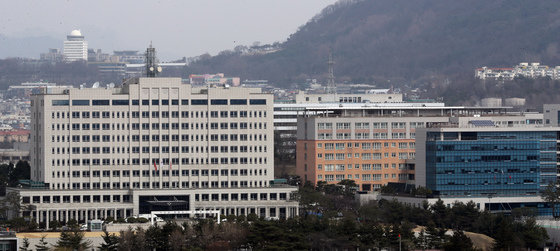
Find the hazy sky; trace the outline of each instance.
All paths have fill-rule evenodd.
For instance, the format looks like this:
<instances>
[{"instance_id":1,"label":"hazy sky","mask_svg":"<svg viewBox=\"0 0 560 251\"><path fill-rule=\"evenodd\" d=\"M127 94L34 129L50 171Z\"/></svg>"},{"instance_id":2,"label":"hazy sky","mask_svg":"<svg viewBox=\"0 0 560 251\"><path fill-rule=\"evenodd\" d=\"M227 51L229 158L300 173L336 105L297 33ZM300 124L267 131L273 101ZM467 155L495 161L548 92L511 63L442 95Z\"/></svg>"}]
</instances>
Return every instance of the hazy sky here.
<instances>
[{"instance_id":1,"label":"hazy sky","mask_svg":"<svg viewBox=\"0 0 560 251\"><path fill-rule=\"evenodd\" d=\"M254 42L269 43L277 41L283 41L311 18L336 0L163 0L146 1L142 0L96 0L92 1L58 0L19 0L15 1L3 1L0 10L0 34L10 37L24 37L47 36L63 41L72 29L80 29L88 42L90 48L100 48L108 52L127 49L144 50L152 41L162 59L167 60L199 55L207 52L213 55L222 50L231 49L237 45L250 45Z\"/></svg>"}]
</instances>

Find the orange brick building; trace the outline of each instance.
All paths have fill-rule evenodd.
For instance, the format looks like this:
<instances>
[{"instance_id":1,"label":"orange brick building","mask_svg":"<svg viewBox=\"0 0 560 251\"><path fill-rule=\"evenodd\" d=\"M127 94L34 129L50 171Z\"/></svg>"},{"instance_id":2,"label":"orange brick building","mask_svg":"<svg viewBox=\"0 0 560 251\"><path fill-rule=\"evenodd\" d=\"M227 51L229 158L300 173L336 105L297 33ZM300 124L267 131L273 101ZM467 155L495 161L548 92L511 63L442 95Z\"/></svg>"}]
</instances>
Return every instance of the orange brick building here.
<instances>
[{"instance_id":1,"label":"orange brick building","mask_svg":"<svg viewBox=\"0 0 560 251\"><path fill-rule=\"evenodd\" d=\"M356 107L352 108L336 107L318 115L298 117L298 123L296 161L296 171L303 181L308 181L315 185L320 181L324 181L330 184L335 184L344 179L354 180L361 191L370 191L376 189L390 182L413 183L415 179L414 167L415 149L415 129L436 123L445 123L449 122L449 117L442 114L445 108L438 110L415 108L407 110L402 108L368 108Z\"/></svg>"}]
</instances>

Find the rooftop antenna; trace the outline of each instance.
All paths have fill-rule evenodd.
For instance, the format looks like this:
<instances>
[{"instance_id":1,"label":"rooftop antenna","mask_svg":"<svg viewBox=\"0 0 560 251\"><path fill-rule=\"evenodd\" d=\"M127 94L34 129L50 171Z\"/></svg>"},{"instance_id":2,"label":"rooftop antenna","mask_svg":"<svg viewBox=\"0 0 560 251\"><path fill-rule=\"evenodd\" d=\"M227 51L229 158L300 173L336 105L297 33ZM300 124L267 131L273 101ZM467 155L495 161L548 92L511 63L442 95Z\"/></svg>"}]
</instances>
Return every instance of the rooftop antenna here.
<instances>
[{"instance_id":1,"label":"rooftop antenna","mask_svg":"<svg viewBox=\"0 0 560 251\"><path fill-rule=\"evenodd\" d=\"M150 44L149 48L147 48L145 56L146 66L146 77L153 78L157 76L162 70L161 66L159 66L157 61L155 48L153 48L152 43L151 41Z\"/></svg>"},{"instance_id":2,"label":"rooftop antenna","mask_svg":"<svg viewBox=\"0 0 560 251\"><path fill-rule=\"evenodd\" d=\"M329 58L327 64L328 64L328 68L327 87L327 93L330 94L336 94L336 87L334 73L334 62L332 56L332 51L329 51Z\"/></svg>"}]
</instances>

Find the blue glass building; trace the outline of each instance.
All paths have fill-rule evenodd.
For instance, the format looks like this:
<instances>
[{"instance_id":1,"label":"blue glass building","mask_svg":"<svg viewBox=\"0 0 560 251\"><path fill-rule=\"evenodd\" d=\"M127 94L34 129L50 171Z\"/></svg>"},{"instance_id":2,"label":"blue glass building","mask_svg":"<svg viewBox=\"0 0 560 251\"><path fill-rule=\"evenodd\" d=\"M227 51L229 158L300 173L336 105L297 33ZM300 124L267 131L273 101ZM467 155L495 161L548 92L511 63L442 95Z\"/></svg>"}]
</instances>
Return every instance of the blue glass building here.
<instances>
[{"instance_id":1,"label":"blue glass building","mask_svg":"<svg viewBox=\"0 0 560 251\"><path fill-rule=\"evenodd\" d=\"M487 128L478 128L446 128L428 129L424 135L418 135L417 144L417 159L425 162L417 164L417 177L425 177L425 184L419 183L429 188L441 197L463 197L467 196L478 197L518 196L539 196L539 190L543 189L547 184L556 180L557 174L557 141L560 137L557 128ZM423 149L418 149L421 144Z\"/></svg>"}]
</instances>

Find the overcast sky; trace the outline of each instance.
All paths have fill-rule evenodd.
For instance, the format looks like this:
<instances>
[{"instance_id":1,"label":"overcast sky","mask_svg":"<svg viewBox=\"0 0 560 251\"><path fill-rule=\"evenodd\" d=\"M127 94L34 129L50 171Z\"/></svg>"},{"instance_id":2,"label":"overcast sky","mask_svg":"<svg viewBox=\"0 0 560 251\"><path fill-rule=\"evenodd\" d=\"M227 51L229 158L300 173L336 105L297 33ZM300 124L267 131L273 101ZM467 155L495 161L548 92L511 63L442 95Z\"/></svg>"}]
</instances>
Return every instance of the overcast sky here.
<instances>
[{"instance_id":1,"label":"overcast sky","mask_svg":"<svg viewBox=\"0 0 560 251\"><path fill-rule=\"evenodd\" d=\"M0 10L0 34L10 37L24 37L47 36L63 41L72 29L80 29L88 42L90 48L100 48L107 51L131 49L136 50L144 50L152 40L162 60L168 60L199 55L207 52L213 55L222 50L231 49L237 45L250 45L257 40L263 44L278 41L283 41L311 18L336 0L157 0L150 1L138 0L97 0L93 1L55 0L18 0L16 1L3 1Z\"/></svg>"}]
</instances>

